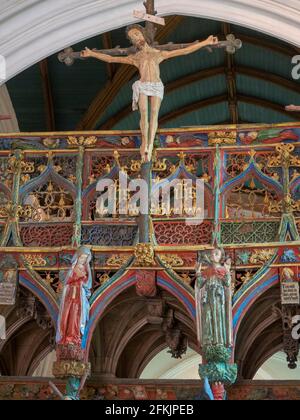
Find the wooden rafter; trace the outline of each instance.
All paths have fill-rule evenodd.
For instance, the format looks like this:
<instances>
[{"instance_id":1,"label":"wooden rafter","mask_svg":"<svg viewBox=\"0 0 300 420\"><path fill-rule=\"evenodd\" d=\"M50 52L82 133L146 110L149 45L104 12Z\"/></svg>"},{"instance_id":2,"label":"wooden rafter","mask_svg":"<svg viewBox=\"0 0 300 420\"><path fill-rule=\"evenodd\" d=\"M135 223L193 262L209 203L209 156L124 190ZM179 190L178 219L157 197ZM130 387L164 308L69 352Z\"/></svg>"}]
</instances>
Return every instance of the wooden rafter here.
<instances>
[{"instance_id":1,"label":"wooden rafter","mask_svg":"<svg viewBox=\"0 0 300 420\"><path fill-rule=\"evenodd\" d=\"M52 94L51 83L49 73L48 61L49 60L45 59L39 63L40 71L42 82L42 86L45 106L46 120L47 131L55 131L55 118L53 98Z\"/></svg>"},{"instance_id":2,"label":"wooden rafter","mask_svg":"<svg viewBox=\"0 0 300 420\"><path fill-rule=\"evenodd\" d=\"M112 81L109 81L104 88L96 95L82 119L76 128L79 130L87 130L95 128L97 123L111 103L122 87L132 79L138 70L132 66L122 65L116 72ZM183 20L184 18L180 16L173 17L166 18L166 26L158 30L156 39L159 43L167 39L167 38Z\"/></svg>"},{"instance_id":3,"label":"wooden rafter","mask_svg":"<svg viewBox=\"0 0 300 420\"><path fill-rule=\"evenodd\" d=\"M284 45L274 42L265 38L254 37L254 36L244 34L236 33L235 32L235 36L243 41L243 43L247 43L255 46L270 50L277 53L291 57L300 53L300 48L288 44Z\"/></svg>"},{"instance_id":4,"label":"wooden rafter","mask_svg":"<svg viewBox=\"0 0 300 420\"><path fill-rule=\"evenodd\" d=\"M171 120L173 120L183 115L188 114L194 111L202 109L213 105L227 101L227 95L225 94L226 95L221 95L203 100L197 101L193 103L191 103L185 106L172 111L169 113L165 115L160 118L159 123L162 125L166 123Z\"/></svg>"},{"instance_id":5,"label":"wooden rafter","mask_svg":"<svg viewBox=\"0 0 300 420\"><path fill-rule=\"evenodd\" d=\"M293 115L289 112L285 110L285 108L280 104L276 103L263 99L255 97L253 97L245 95L238 95L238 101L240 102L247 103L251 105L255 105L263 108L267 108L271 109L276 112L280 113L289 117L296 120L300 120L300 114L299 112L293 113Z\"/></svg>"},{"instance_id":6,"label":"wooden rafter","mask_svg":"<svg viewBox=\"0 0 300 420\"><path fill-rule=\"evenodd\" d=\"M124 85L132 80L136 73L136 69L131 67L122 65L116 71L112 80L109 80L107 84L103 90L99 92L90 105L87 111L78 125L76 129L94 129L106 110L108 108L119 91ZM235 33L235 36L246 43L267 49L277 53L283 54L290 57L299 53L300 49L294 46L277 44L271 40L266 39L243 34ZM166 27L159 30L157 36L158 43L165 40L169 34L173 32L177 26L181 23L183 17L172 17L167 19L167 23ZM131 111L131 105L128 105L117 114L106 121L100 128L103 129L110 129L121 120L127 116ZM108 38L109 34L107 34L105 44L109 49L111 45ZM173 84L185 82L185 78L181 78ZM169 84L166 88L167 92L173 90ZM190 77L191 84L193 77L197 78L197 73ZM225 34L219 34L218 37L223 37ZM274 83L278 84L275 80L276 76L274 74ZM295 87L296 83L291 82ZM267 79L271 81L269 75Z\"/></svg>"},{"instance_id":7,"label":"wooden rafter","mask_svg":"<svg viewBox=\"0 0 300 420\"><path fill-rule=\"evenodd\" d=\"M274 74L263 71L253 68L239 66L235 68L235 73L257 79L270 82L289 90L300 93L300 85L295 82ZM224 67L216 67L203 70L188 75L178 79L166 85L166 95L176 90L197 82L219 75L224 74ZM132 112L131 103L117 114L107 120L100 128L102 130L110 130L118 123Z\"/></svg>"},{"instance_id":8,"label":"wooden rafter","mask_svg":"<svg viewBox=\"0 0 300 420\"><path fill-rule=\"evenodd\" d=\"M168 94L178 89L196 82L200 80L204 80L215 76L219 74L224 74L224 68L222 67L215 68L207 69L185 76L167 84L165 88L165 93ZM132 105L130 104L108 120L99 128L102 130L109 130L113 128L117 123L128 116L132 111Z\"/></svg>"},{"instance_id":9,"label":"wooden rafter","mask_svg":"<svg viewBox=\"0 0 300 420\"><path fill-rule=\"evenodd\" d=\"M102 35L102 41L104 49L111 49L113 48L111 36L111 32L108 32ZM116 65L112 63L106 63L107 71L109 80L112 81L116 70Z\"/></svg>"},{"instance_id":10,"label":"wooden rafter","mask_svg":"<svg viewBox=\"0 0 300 420\"><path fill-rule=\"evenodd\" d=\"M204 100L198 101L177 109L163 116L159 121L161 125L166 124L166 123L179 117L204 108L224 102L227 102L227 95L222 95L214 97ZM300 120L300 113L293 113L293 116L288 112L279 104L266 100L255 97L248 96L244 95L237 95L237 101L239 102L246 103L264 108L271 109L279 113L286 115L295 120Z\"/></svg>"}]
</instances>

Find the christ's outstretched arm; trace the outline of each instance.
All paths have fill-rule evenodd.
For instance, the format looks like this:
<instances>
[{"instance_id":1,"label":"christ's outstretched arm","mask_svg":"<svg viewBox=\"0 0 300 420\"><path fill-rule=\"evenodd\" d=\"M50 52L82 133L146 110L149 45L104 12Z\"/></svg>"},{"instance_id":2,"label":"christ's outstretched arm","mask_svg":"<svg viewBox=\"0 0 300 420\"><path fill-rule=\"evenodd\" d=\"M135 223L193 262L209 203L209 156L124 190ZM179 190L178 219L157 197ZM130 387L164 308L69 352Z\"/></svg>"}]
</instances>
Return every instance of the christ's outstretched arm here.
<instances>
[{"instance_id":1,"label":"christ's outstretched arm","mask_svg":"<svg viewBox=\"0 0 300 420\"><path fill-rule=\"evenodd\" d=\"M285 107L286 111L295 112L299 112L300 110L300 106L290 105Z\"/></svg>"},{"instance_id":2,"label":"christ's outstretched arm","mask_svg":"<svg viewBox=\"0 0 300 420\"><path fill-rule=\"evenodd\" d=\"M162 51L162 56L164 60L166 60L172 58L186 55L191 54L205 47L209 47L209 46L218 44L219 41L217 37L211 36L207 39L207 40L193 44L185 48L179 49L180 50L168 51Z\"/></svg>"},{"instance_id":3,"label":"christ's outstretched arm","mask_svg":"<svg viewBox=\"0 0 300 420\"><path fill-rule=\"evenodd\" d=\"M133 65L134 63L130 56L126 57L115 57L99 52L91 50L87 48L81 52L81 57L84 58L88 58L92 57L105 62L109 63L113 63L126 64Z\"/></svg>"}]
</instances>

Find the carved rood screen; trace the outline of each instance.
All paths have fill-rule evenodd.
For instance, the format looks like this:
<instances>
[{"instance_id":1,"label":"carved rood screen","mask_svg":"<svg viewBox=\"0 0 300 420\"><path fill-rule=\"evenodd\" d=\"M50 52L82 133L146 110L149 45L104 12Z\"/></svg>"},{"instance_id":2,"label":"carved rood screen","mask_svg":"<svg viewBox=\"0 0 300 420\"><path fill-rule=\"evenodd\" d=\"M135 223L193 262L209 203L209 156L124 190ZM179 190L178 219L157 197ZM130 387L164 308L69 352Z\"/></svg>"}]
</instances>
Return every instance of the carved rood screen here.
<instances>
[{"instance_id":1,"label":"carved rood screen","mask_svg":"<svg viewBox=\"0 0 300 420\"><path fill-rule=\"evenodd\" d=\"M192 129L158 132L155 152L147 183L158 193L158 200L150 206L149 236L154 245L174 249L175 254L164 258L186 283L192 284L194 280L193 268L198 250L211 247L216 240L222 245L231 247L236 267L252 267L239 269L239 282L247 281L261 263L256 261L254 250L245 251L243 255L234 249L251 244L273 244L284 240L281 231L283 215L288 215L293 222L293 237L289 240L296 240L300 226L300 125L264 127L209 129ZM75 248L80 245L91 245L95 251L95 287L99 287L114 276L133 254L135 245L142 241L145 219L140 219L141 200L134 201L135 191L121 188L121 175L125 177L128 186L145 178L139 152L140 133L113 132L109 133L96 132L93 136L54 134L43 134L28 138L24 135L11 138L7 135L0 138L0 229L1 253L12 252L13 247L29 247L29 252L43 255L44 263L35 265L43 274L44 281L58 289L59 272L68 268ZM202 202L196 202L196 181L202 181L204 193ZM189 204L180 210L178 203L185 190L190 199ZM201 206L203 220L196 217ZM105 189L98 188L102 181L107 182ZM47 269L55 275L55 282L47 273ZM163 199L166 192L170 195L166 204ZM125 202L125 211L120 211L120 205ZM196 224L187 223L193 218L198 220ZM170 189L164 190L167 184L173 185Z\"/></svg>"}]
</instances>

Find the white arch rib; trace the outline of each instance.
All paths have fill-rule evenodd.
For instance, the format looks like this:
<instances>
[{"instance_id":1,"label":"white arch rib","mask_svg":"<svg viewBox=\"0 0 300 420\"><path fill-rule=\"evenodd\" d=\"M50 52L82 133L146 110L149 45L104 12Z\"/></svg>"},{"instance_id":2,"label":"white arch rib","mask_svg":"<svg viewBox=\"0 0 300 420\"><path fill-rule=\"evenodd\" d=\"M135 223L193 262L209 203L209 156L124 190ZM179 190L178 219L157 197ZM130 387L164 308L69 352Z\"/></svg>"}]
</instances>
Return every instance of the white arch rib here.
<instances>
[{"instance_id":1,"label":"white arch rib","mask_svg":"<svg viewBox=\"0 0 300 420\"><path fill-rule=\"evenodd\" d=\"M0 0L0 54L7 59L7 80L40 60L69 46L98 34L124 26L135 21L133 17L133 10L138 8L142 9L142 0L28 0L20 2L19 0ZM223 0L188 0L181 2L174 0L156 0L156 7L160 15L180 14L226 21L237 24L266 33L295 45L300 45L300 2L296 0Z\"/></svg>"}]
</instances>

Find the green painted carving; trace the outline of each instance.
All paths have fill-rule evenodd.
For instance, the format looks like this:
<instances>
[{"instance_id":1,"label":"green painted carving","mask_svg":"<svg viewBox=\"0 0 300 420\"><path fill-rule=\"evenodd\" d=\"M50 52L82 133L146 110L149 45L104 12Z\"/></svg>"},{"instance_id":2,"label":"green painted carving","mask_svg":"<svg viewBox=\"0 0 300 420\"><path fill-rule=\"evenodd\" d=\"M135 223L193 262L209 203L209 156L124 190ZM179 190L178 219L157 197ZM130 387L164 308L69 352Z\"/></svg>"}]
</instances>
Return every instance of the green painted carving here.
<instances>
[{"instance_id":1,"label":"green painted carving","mask_svg":"<svg viewBox=\"0 0 300 420\"><path fill-rule=\"evenodd\" d=\"M212 362L205 365L199 365L199 375L202 380L208 379L210 383L217 383L219 382L223 384L230 385L234 384L237 379L238 369L237 365L220 362L219 363L215 362L215 363Z\"/></svg>"},{"instance_id":2,"label":"green painted carving","mask_svg":"<svg viewBox=\"0 0 300 420\"><path fill-rule=\"evenodd\" d=\"M216 363L222 362L226 363L230 361L232 353L232 350L221 345L212 345L210 346L206 346L203 350L203 355L208 362L218 362Z\"/></svg>"},{"instance_id":3,"label":"green painted carving","mask_svg":"<svg viewBox=\"0 0 300 420\"><path fill-rule=\"evenodd\" d=\"M219 146L217 145L215 158L214 173L215 182L214 183L214 189L215 205L214 224L215 228L213 234L213 243L220 244L221 242L220 216L220 205L219 207L220 199L220 177L222 165L221 155Z\"/></svg>"},{"instance_id":4,"label":"green painted carving","mask_svg":"<svg viewBox=\"0 0 300 420\"><path fill-rule=\"evenodd\" d=\"M278 240L279 236L280 223L276 221L272 222L243 222L245 223L223 222L221 225L221 238L222 244L232 244L255 243L264 243L275 242Z\"/></svg>"},{"instance_id":5,"label":"green painted carving","mask_svg":"<svg viewBox=\"0 0 300 420\"><path fill-rule=\"evenodd\" d=\"M299 234L296 221L294 215L290 213L291 214L284 214L282 215L282 219L280 227L280 231L279 240L281 242L291 241L295 241L299 240Z\"/></svg>"},{"instance_id":6,"label":"green painted carving","mask_svg":"<svg viewBox=\"0 0 300 420\"><path fill-rule=\"evenodd\" d=\"M80 400L79 393L80 388L81 384L81 378L69 377L66 385L66 394L64 398L66 400Z\"/></svg>"}]
</instances>

